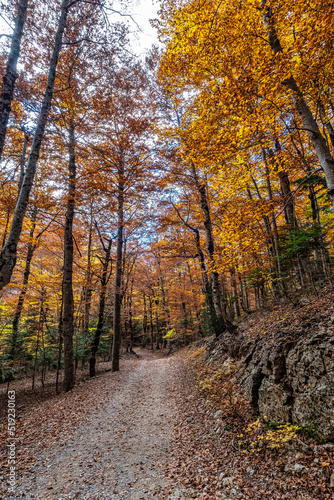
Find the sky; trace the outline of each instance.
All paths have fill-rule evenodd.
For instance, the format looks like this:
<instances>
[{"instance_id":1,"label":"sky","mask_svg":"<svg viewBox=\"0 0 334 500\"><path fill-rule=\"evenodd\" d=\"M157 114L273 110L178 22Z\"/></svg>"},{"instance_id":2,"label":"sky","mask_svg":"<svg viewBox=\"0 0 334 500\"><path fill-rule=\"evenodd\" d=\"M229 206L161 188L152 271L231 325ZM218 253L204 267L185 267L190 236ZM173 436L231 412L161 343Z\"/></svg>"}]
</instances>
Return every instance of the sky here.
<instances>
[{"instance_id":1,"label":"sky","mask_svg":"<svg viewBox=\"0 0 334 500\"><path fill-rule=\"evenodd\" d=\"M145 55L145 51L150 48L152 44L158 44L157 33L155 29L150 24L149 20L158 17L157 13L160 7L160 0L114 0L113 7L116 11L132 16L133 20L129 17L122 15L113 14L113 19L125 22L129 25L131 32L138 32L133 35L132 50L136 55L141 56ZM7 25L0 17L0 33L6 33L11 34L12 28ZM138 30L137 24L141 31L140 33Z\"/></svg>"},{"instance_id":2,"label":"sky","mask_svg":"<svg viewBox=\"0 0 334 500\"><path fill-rule=\"evenodd\" d=\"M138 31L136 24L137 23L141 31L136 34L132 43L133 51L139 56L144 55L146 50L150 48L152 44L158 44L157 33L155 29L150 24L149 20L157 17L157 13L160 7L160 3L159 0L133 0L130 2L126 2L118 1L114 3L115 9L117 9L116 4L119 3L119 11L126 12L131 15L135 23L131 19L120 16L120 20L128 22L131 31ZM129 5L125 9L125 4Z\"/></svg>"}]
</instances>

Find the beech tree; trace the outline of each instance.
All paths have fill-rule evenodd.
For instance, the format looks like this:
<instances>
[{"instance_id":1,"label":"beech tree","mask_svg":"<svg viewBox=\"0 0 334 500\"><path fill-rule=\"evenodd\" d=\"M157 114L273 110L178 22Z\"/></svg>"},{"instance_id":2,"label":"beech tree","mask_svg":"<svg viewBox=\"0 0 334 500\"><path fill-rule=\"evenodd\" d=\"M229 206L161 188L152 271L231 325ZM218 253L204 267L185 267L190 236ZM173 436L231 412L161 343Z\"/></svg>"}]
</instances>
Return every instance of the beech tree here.
<instances>
[{"instance_id":1,"label":"beech tree","mask_svg":"<svg viewBox=\"0 0 334 500\"><path fill-rule=\"evenodd\" d=\"M150 87L143 67L138 63L129 60L108 73L108 86L102 89L95 106L99 114L99 121L97 128L101 140L99 146L95 147L97 157L102 164L102 168L109 183L106 188L116 202L117 232L116 243L114 309L113 316L113 333L112 370L116 372L119 368L119 360L121 341L122 272L123 264L123 249L124 227L127 223L126 218L132 200L134 200L134 207L143 199L149 188L147 180L149 173L148 167L150 163L147 139L152 116L150 101Z\"/></svg>"},{"instance_id":2,"label":"beech tree","mask_svg":"<svg viewBox=\"0 0 334 500\"><path fill-rule=\"evenodd\" d=\"M102 266L102 272L100 280L101 286L99 301L99 305L98 320L95 332L89 361L90 367L90 377L94 377L96 373L95 369L96 363L96 357L103 328L105 319L104 316L105 310L106 296L107 286L111 275L112 269L109 272L109 264L111 261L111 254L112 240L107 238L103 238L99 232L99 237L102 248L105 254L103 259L100 258Z\"/></svg>"},{"instance_id":3,"label":"beech tree","mask_svg":"<svg viewBox=\"0 0 334 500\"><path fill-rule=\"evenodd\" d=\"M33 139L25 174L19 194L12 221L9 233L0 255L0 290L9 283L16 262L17 246L20 237L22 226L32 187L45 129L51 105L53 91L56 75L56 70L62 43L63 34L65 29L69 7L77 2L71 2L68 0L63 0L61 7L57 30L55 38L54 46L49 68L48 78L40 113Z\"/></svg>"},{"instance_id":4,"label":"beech tree","mask_svg":"<svg viewBox=\"0 0 334 500\"><path fill-rule=\"evenodd\" d=\"M17 12L15 20L15 27L11 39L11 46L6 67L6 72L3 77L0 100L0 159L1 161L6 134L9 116L15 88L15 83L18 76L17 71L17 63L19 58L21 42L27 9L29 0L19 0L17 4Z\"/></svg>"},{"instance_id":5,"label":"beech tree","mask_svg":"<svg viewBox=\"0 0 334 500\"><path fill-rule=\"evenodd\" d=\"M0 171L1 281L0 326L1 334L0 363L2 380L9 380L21 374L32 375L34 386L45 381L46 370L55 371L56 392L73 388L76 370L89 370L90 377L97 374L99 361L111 362L111 370L119 371L122 347L134 356L138 345L154 350L179 345L210 335L233 337L240 318L282 298L296 303L305 290L318 293L324 283L332 283L333 227L331 179L334 136L332 124L334 114L332 90L333 68L332 26L334 17L328 2L315 9L312 3L244 0L240 3L209 0L199 6L197 1L164 0L158 27L164 47L150 51L144 63L129 55L126 45L129 35L126 27L103 16L102 3L77 1L27 6L36 12L50 6L52 17L27 16L20 58L22 69L15 85ZM8 55L1 58L4 75Z\"/></svg>"}]
</instances>

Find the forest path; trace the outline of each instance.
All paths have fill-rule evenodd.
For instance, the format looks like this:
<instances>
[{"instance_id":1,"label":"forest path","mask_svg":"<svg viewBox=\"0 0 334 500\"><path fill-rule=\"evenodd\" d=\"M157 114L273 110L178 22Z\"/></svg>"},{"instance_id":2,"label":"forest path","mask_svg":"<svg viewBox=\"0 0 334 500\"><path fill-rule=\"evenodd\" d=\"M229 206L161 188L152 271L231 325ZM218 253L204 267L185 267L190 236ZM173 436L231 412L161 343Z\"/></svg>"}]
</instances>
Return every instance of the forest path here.
<instances>
[{"instance_id":1,"label":"forest path","mask_svg":"<svg viewBox=\"0 0 334 500\"><path fill-rule=\"evenodd\" d=\"M120 373L108 373L93 381L95 386L91 388L96 394L96 401L100 399L99 390L104 394L102 403L97 404L72 434L65 424L65 437L59 433L52 446L46 451L41 450L41 454L28 473L24 471L18 481L17 496L24 492L25 499L90 499L127 500L180 498L180 490L172 486L167 478L163 475L162 467L166 465L167 455L171 445L172 422L176 404L172 394L180 388L182 373L182 360L175 358L168 358L139 349L140 359L122 361ZM73 402L85 396L87 383L73 389L73 399L67 393L68 414L74 411ZM166 488L173 491L176 496L169 496L163 492ZM53 417L48 424L52 425Z\"/></svg>"}]
</instances>

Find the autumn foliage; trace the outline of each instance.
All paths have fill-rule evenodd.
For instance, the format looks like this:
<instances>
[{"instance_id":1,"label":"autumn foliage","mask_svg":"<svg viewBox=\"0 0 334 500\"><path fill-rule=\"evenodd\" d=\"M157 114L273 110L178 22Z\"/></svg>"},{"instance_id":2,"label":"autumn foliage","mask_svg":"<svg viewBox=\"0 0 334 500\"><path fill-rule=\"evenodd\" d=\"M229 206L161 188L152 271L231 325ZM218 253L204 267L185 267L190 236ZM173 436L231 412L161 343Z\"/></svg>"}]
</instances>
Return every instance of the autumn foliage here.
<instances>
[{"instance_id":1,"label":"autumn foliage","mask_svg":"<svg viewBox=\"0 0 334 500\"><path fill-rule=\"evenodd\" d=\"M55 372L59 391L65 363L65 390L73 387L76 369L82 365L94 377L96 360L112 361L113 370L118 370L120 350L132 352L137 344L153 349L183 345L207 335L235 334L240 318L276 299L297 303L303 293L317 292L324 283L332 283L334 174L333 83L333 4L327 1L289 2L246 0L240 2L163 0L156 25L163 48L152 48L144 61L130 55L128 28L111 16L108 1L88 2L64 2L28 3L19 58L18 71L5 138L0 174L1 271L10 268L11 280L1 291L0 320L0 378L2 382L26 375L38 376L43 385L47 369ZM45 125L25 209L19 202L25 192L28 168L36 152L36 136L50 75L61 11L67 14ZM23 221L16 249L11 244L13 221L19 211ZM5 74L11 39L3 38L0 70ZM1 8L12 23L17 13L10 2Z\"/></svg>"}]
</instances>

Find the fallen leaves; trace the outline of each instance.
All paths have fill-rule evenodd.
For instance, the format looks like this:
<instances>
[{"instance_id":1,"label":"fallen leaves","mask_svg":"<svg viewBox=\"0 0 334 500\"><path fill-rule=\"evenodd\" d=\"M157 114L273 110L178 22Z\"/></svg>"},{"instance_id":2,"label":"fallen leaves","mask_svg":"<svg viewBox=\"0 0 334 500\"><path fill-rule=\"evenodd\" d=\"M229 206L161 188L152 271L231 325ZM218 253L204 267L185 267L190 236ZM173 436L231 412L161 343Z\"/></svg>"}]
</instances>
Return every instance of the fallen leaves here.
<instances>
[{"instance_id":1,"label":"fallen leaves","mask_svg":"<svg viewBox=\"0 0 334 500\"><path fill-rule=\"evenodd\" d=\"M179 481L181 486L195 489L189 498L216 499L225 494L228 498L259 499L275 500L289 498L300 500L329 499L333 497L329 482L329 473L333 460L330 451L321 446L316 446L317 456L321 456L321 462L314 462L313 441L303 438L305 442L295 436L295 429L290 426L281 428L277 438L272 429L265 429L263 423L254 421L254 416L250 405L243 400L241 390L231 376L232 370L225 379L220 368L215 374L215 366L206 366L202 350L190 350L190 355L180 354L187 359L183 367L183 391L178 396L178 405L179 411L174 422L173 442L174 446L168 466L169 476ZM247 434L247 428L250 424L262 437L268 432L268 442L279 438L280 447L261 446L255 454L250 451L252 436ZM296 463L296 455L300 463Z\"/></svg>"}]
</instances>

